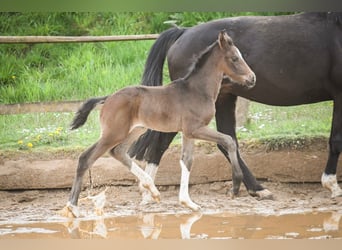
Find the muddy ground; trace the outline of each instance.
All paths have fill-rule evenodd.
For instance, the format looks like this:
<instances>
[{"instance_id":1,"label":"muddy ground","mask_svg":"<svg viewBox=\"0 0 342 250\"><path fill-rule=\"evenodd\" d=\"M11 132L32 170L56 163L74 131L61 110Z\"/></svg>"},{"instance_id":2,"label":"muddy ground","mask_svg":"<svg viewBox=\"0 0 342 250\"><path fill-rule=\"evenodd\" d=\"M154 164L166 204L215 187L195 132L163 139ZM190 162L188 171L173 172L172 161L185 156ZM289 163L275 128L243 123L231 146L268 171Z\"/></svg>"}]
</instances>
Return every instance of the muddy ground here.
<instances>
[{"instance_id":1,"label":"muddy ground","mask_svg":"<svg viewBox=\"0 0 342 250\"><path fill-rule=\"evenodd\" d=\"M340 219L342 215L342 198L331 199L329 191L323 189L319 181L326 160L326 142L312 144L313 146L272 151L258 147L242 147L242 155L263 185L273 193L274 200L259 200L254 197L249 196L243 185L239 196L233 199L227 194L231 187L230 171L222 176L222 172L214 173L222 177L217 181L211 178L203 179L203 175L208 174L199 169L206 168L208 161L212 166L224 164L225 159L214 154L220 154L215 150L201 146L199 152L197 149L197 157L201 156L196 166L198 172L193 179L190 189L190 197L202 207L200 213L204 215L219 214L245 216L261 216L265 217L293 214L311 214L324 213L335 218L337 213L337 230L333 232L340 232ZM167 172L165 167L161 167L159 175L176 175L174 185L170 177L170 184L162 185L168 176L159 176L156 181L157 186L161 193L161 202L144 205L140 205L141 200L137 183L123 177L125 181L109 182L91 189L86 181L81 196L95 195L106 189L106 203L104 209L105 218L135 216L143 214L164 215L173 215L177 216L193 214L191 210L183 207L178 203L179 179L179 173ZM50 188L36 189L31 190L9 189L0 191L0 224L4 225L0 230L5 238L9 237L6 233L7 227L11 228L15 224L48 221L63 221L63 217L59 216L59 211L64 207L68 199L70 188ZM33 155L23 156L16 156L11 157L7 156L0 161L2 171L17 161L34 163ZM94 216L94 206L90 200L82 200L79 205L83 218ZM179 152L178 148L174 148L168 151L167 160L169 165L171 161L178 162ZM61 155L57 155L52 159L45 155L41 155L39 164L43 165L42 161L61 160ZM2 174L2 178L8 180L14 176ZM28 182L34 182L35 178L31 175ZM51 182L55 176L51 176L46 182ZM297 166L303 164L304 170ZM69 158L75 156L69 154ZM5 163L12 161L10 165ZM342 237L339 233L336 237Z\"/></svg>"},{"instance_id":2,"label":"muddy ground","mask_svg":"<svg viewBox=\"0 0 342 250\"><path fill-rule=\"evenodd\" d=\"M194 202L198 203L201 207L201 213L207 213L222 212L244 214L278 215L290 213L295 213L335 211L340 211L342 207L342 199L331 199L329 192L325 190L318 184L295 184L267 182L263 183L267 188L273 192L274 196L274 200L259 200L248 195L244 188L238 197L231 199L226 193L231 186L231 182L217 182L209 184L193 185L190 189L190 194ZM0 206L1 221L21 221L25 220L29 221L40 220L55 216L65 205L68 198L69 190L42 190L20 191L0 191L1 208ZM174 186L160 186L161 196L161 202L147 205L140 205L140 195L137 186L114 186L108 188L106 192L106 204L104 208L104 212L112 215L123 216L141 213L191 213L190 209L182 207L178 202L178 187ZM85 215L94 213L91 201L83 201L79 203L81 212ZM104 188L95 188L89 192L94 195L104 190ZM88 195L88 191L84 190L81 195L84 197Z\"/></svg>"}]
</instances>

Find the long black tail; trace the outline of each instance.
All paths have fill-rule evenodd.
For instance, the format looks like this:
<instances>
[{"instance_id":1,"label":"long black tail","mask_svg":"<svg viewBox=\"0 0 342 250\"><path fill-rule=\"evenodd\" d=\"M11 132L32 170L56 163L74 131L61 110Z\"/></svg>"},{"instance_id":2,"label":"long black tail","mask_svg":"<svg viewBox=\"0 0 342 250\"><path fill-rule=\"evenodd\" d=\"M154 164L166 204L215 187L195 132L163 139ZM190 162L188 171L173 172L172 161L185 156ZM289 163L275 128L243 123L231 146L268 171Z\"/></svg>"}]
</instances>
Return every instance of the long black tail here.
<instances>
[{"instance_id":1,"label":"long black tail","mask_svg":"<svg viewBox=\"0 0 342 250\"><path fill-rule=\"evenodd\" d=\"M89 99L85 102L83 104L79 109L75 115L75 116L70 126L70 129L73 130L78 128L85 124L90 113L95 107L97 104L102 103L108 98L108 96L104 96L104 97L93 98Z\"/></svg>"},{"instance_id":2,"label":"long black tail","mask_svg":"<svg viewBox=\"0 0 342 250\"><path fill-rule=\"evenodd\" d=\"M179 37L183 34L186 29L182 28L174 27L162 32L158 38L152 46L149 52L148 58L147 58L141 84L149 86L155 86L162 85L163 78L162 77L163 72L163 68L167 53L169 49Z\"/></svg>"},{"instance_id":3,"label":"long black tail","mask_svg":"<svg viewBox=\"0 0 342 250\"><path fill-rule=\"evenodd\" d=\"M151 48L146 62L141 84L149 86L158 86L162 85L163 68L167 53L169 49L179 37L183 34L186 29L174 27L167 30L160 34L158 38ZM129 155L139 160L143 160L144 159L151 163L159 164L161 158L164 152L168 147L176 133L163 133L151 130L147 130L131 147L129 150Z\"/></svg>"}]
</instances>

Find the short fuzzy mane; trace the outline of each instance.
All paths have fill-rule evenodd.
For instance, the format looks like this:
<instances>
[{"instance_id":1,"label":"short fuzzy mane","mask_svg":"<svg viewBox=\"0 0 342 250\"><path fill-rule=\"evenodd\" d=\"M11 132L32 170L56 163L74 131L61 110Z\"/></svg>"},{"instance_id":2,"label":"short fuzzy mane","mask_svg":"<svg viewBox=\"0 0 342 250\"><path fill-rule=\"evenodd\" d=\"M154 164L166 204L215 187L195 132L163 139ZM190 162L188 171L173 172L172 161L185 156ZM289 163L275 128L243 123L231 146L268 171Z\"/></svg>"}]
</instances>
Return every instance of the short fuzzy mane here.
<instances>
[{"instance_id":1,"label":"short fuzzy mane","mask_svg":"<svg viewBox=\"0 0 342 250\"><path fill-rule=\"evenodd\" d=\"M217 44L218 46L218 41L216 41L213 43L205 49L197 56L192 64L189 68L188 72L183 79L188 79L191 75L196 73L205 63L209 57L210 53Z\"/></svg>"}]
</instances>

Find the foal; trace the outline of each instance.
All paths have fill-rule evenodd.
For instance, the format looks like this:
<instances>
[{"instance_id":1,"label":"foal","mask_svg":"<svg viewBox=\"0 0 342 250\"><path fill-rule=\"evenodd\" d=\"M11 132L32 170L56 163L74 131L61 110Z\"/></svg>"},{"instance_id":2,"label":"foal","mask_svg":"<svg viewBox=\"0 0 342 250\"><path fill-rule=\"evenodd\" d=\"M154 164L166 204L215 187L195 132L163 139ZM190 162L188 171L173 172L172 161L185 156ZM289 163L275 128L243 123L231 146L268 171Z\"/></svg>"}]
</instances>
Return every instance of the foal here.
<instances>
[{"instance_id":1,"label":"foal","mask_svg":"<svg viewBox=\"0 0 342 250\"><path fill-rule=\"evenodd\" d=\"M109 96L90 99L86 101L77 113L72 124L72 129L76 129L84 124L91 110L99 103L104 103L100 113L100 120L102 132L99 140L80 155L78 165L67 208L75 216L79 216L76 207L81 189L83 176L88 168L102 155L109 150L110 154L129 168L132 173L139 179L140 185L150 192L153 199L159 201L160 194L151 177L140 168L127 154L127 141L135 127L143 127L164 132L182 132L182 151L180 163L182 172L181 187L179 199L182 204L196 211L200 209L198 205L192 202L188 194L188 184L193 152L194 139L199 139L216 143L223 146L231 156L233 187L233 192L238 193L243 175L237 159L237 149L235 141L229 136L215 131L207 126L215 114L215 104L221 85L221 81L224 73L236 83L249 87L253 87L255 83L255 75L243 59L239 51L225 31L221 31L218 36L218 40L204 50L186 76L165 86L153 87L142 86L126 87Z\"/></svg>"}]
</instances>

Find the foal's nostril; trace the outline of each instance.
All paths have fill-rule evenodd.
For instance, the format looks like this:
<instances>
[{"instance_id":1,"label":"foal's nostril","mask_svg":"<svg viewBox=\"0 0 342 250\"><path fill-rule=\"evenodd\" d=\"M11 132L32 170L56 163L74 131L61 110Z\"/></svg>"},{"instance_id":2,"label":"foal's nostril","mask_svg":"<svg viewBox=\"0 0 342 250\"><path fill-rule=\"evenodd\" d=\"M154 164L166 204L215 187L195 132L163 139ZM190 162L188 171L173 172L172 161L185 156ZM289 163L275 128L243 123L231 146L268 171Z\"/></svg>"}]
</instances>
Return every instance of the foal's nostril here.
<instances>
[{"instance_id":1,"label":"foal's nostril","mask_svg":"<svg viewBox=\"0 0 342 250\"><path fill-rule=\"evenodd\" d=\"M248 88L251 88L255 86L256 78L255 74L253 74L248 77L250 78L246 80L246 84Z\"/></svg>"}]
</instances>

